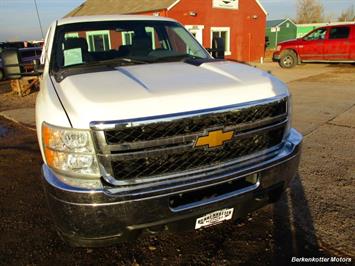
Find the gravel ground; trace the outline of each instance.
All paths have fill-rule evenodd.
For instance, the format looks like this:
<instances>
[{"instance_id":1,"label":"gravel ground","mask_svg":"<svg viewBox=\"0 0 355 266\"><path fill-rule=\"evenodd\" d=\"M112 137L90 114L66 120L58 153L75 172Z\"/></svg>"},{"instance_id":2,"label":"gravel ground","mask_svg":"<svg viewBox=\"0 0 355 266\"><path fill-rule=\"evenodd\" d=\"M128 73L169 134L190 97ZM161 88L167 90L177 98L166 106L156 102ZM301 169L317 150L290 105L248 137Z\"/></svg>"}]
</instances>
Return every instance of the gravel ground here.
<instances>
[{"instance_id":1,"label":"gravel ground","mask_svg":"<svg viewBox=\"0 0 355 266\"><path fill-rule=\"evenodd\" d=\"M293 257L324 257L335 256L354 257L354 196L355 126L351 119L355 113L355 68L339 66L330 68L330 73L289 83L295 104L294 109L294 126L302 131L305 135L303 158L299 176L292 182L291 187L278 203L263 208L235 224L226 223L201 232L187 232L179 235L161 234L139 238L136 242L119 244L112 247L92 249L71 248L61 241L56 234L51 221L42 190L40 178L41 159L35 133L13 122L0 118L0 181L3 188L0 194L0 265L90 265L95 264L112 265L287 265ZM22 106L28 97L12 102L6 102L8 92L2 90L0 94L0 110L13 107L16 102Z\"/></svg>"},{"instance_id":2,"label":"gravel ground","mask_svg":"<svg viewBox=\"0 0 355 266\"><path fill-rule=\"evenodd\" d=\"M350 66L340 67L332 66L333 71L324 75L320 75L296 81L289 84L294 100L294 124L305 136L303 151L303 157L300 168L300 184L291 184L291 190L296 192L302 189L306 197L303 204L298 204L300 208L295 213L295 223L302 227L304 231L315 234L320 244L333 252L354 257L355 253L355 243L354 238L355 224L354 220L355 214L355 129L355 68ZM310 217L305 219L304 211L309 212ZM307 203L309 210L302 208ZM309 226L312 221L313 227Z\"/></svg>"}]
</instances>

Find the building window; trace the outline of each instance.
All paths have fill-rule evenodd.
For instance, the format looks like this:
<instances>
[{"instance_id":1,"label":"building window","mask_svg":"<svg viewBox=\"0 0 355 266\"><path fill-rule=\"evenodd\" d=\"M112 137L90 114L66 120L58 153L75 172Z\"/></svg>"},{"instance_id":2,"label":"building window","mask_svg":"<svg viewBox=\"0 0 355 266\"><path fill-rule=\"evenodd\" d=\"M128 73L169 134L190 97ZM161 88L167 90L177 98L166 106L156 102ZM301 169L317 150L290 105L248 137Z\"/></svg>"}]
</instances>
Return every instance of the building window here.
<instances>
[{"instance_id":1,"label":"building window","mask_svg":"<svg viewBox=\"0 0 355 266\"><path fill-rule=\"evenodd\" d=\"M234 9L238 9L239 7L239 0L213 0L213 8L217 8Z\"/></svg>"},{"instance_id":2,"label":"building window","mask_svg":"<svg viewBox=\"0 0 355 266\"><path fill-rule=\"evenodd\" d=\"M135 31L124 31L126 32L121 32L122 36L122 44L125 45L131 45L133 44L134 32Z\"/></svg>"},{"instance_id":3,"label":"building window","mask_svg":"<svg viewBox=\"0 0 355 266\"><path fill-rule=\"evenodd\" d=\"M133 31L124 31L126 32L121 32L122 36L122 44L125 45L132 45L134 40L135 32ZM156 47L155 39L156 35L155 30L153 27L145 27L145 31L147 35L151 39L152 43L152 48L155 49Z\"/></svg>"},{"instance_id":4,"label":"building window","mask_svg":"<svg viewBox=\"0 0 355 266\"><path fill-rule=\"evenodd\" d=\"M86 33L89 46L89 51L91 52L106 51L111 49L110 38L110 32L108 31L91 31Z\"/></svg>"},{"instance_id":5,"label":"building window","mask_svg":"<svg viewBox=\"0 0 355 266\"><path fill-rule=\"evenodd\" d=\"M150 38L152 42L152 49L155 50L156 48L156 37L155 39L156 35L155 28L153 27L145 27L145 30L147 34Z\"/></svg>"},{"instance_id":6,"label":"building window","mask_svg":"<svg viewBox=\"0 0 355 266\"><path fill-rule=\"evenodd\" d=\"M230 39L230 28L228 27L212 27L211 30L211 47L212 45L212 39L216 37L223 38L225 43L225 55L231 55L231 53L230 46L231 48Z\"/></svg>"},{"instance_id":7,"label":"building window","mask_svg":"<svg viewBox=\"0 0 355 266\"><path fill-rule=\"evenodd\" d=\"M195 38L202 46L203 44L203 35L204 25L185 25L185 27Z\"/></svg>"}]
</instances>

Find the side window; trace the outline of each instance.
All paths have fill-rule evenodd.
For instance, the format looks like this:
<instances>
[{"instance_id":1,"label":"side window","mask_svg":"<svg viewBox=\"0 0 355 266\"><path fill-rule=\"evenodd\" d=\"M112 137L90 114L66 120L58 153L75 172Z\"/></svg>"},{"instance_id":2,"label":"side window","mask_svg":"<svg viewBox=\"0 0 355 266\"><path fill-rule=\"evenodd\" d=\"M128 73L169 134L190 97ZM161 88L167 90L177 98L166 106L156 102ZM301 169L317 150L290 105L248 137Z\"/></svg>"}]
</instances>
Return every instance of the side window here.
<instances>
[{"instance_id":1,"label":"side window","mask_svg":"<svg viewBox=\"0 0 355 266\"><path fill-rule=\"evenodd\" d=\"M350 32L350 28L348 27L335 27L330 30L329 40L330 39L347 39L349 36Z\"/></svg>"},{"instance_id":2,"label":"side window","mask_svg":"<svg viewBox=\"0 0 355 266\"><path fill-rule=\"evenodd\" d=\"M176 31L176 29L168 28L166 28L166 29L168 36L168 41L167 43L165 39L163 43L163 48L181 53L186 53L188 52L188 48L186 44Z\"/></svg>"},{"instance_id":3,"label":"side window","mask_svg":"<svg viewBox=\"0 0 355 266\"><path fill-rule=\"evenodd\" d=\"M326 28L324 28L316 30L307 36L306 35L305 40L324 40L325 38L326 32L327 32Z\"/></svg>"},{"instance_id":4,"label":"side window","mask_svg":"<svg viewBox=\"0 0 355 266\"><path fill-rule=\"evenodd\" d=\"M169 43L173 51L180 53L186 53L195 56L201 57L203 56L202 51L198 43L195 39L190 37L191 36L189 32L182 27L173 27L167 29L168 39L169 37Z\"/></svg>"}]
</instances>

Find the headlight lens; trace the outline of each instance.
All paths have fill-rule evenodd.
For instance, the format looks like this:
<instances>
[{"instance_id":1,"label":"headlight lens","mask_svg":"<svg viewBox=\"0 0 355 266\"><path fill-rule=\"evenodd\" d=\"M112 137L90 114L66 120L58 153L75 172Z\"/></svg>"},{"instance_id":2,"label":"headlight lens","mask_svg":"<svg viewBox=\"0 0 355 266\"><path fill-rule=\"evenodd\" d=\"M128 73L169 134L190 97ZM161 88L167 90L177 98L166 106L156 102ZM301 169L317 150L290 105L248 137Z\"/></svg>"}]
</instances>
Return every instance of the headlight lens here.
<instances>
[{"instance_id":1,"label":"headlight lens","mask_svg":"<svg viewBox=\"0 0 355 266\"><path fill-rule=\"evenodd\" d=\"M277 51L281 51L281 47L282 49L281 45L278 45L277 47Z\"/></svg>"},{"instance_id":2,"label":"headlight lens","mask_svg":"<svg viewBox=\"0 0 355 266\"><path fill-rule=\"evenodd\" d=\"M96 178L100 176L98 164L90 132L85 130L77 130L69 128L62 128L53 126L43 122L42 129L42 134L44 149L47 165L53 169L63 174L74 175L79 178Z\"/></svg>"}]
</instances>

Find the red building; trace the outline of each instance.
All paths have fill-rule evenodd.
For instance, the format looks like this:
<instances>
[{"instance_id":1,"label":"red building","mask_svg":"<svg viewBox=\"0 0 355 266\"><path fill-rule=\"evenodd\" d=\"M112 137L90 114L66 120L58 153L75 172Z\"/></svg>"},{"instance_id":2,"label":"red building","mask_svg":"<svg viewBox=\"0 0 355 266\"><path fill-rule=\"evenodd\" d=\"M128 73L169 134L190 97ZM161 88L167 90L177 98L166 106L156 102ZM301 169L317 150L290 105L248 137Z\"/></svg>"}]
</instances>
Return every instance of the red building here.
<instances>
[{"instance_id":1,"label":"red building","mask_svg":"<svg viewBox=\"0 0 355 266\"><path fill-rule=\"evenodd\" d=\"M226 51L227 58L242 61L259 61L264 55L266 19L267 13L258 0L153 0L88 0L68 14L67 17L74 16L116 14L138 14L162 16L173 18L184 24L187 29L207 48L211 47L212 37L221 37L225 39Z\"/></svg>"}]
</instances>

